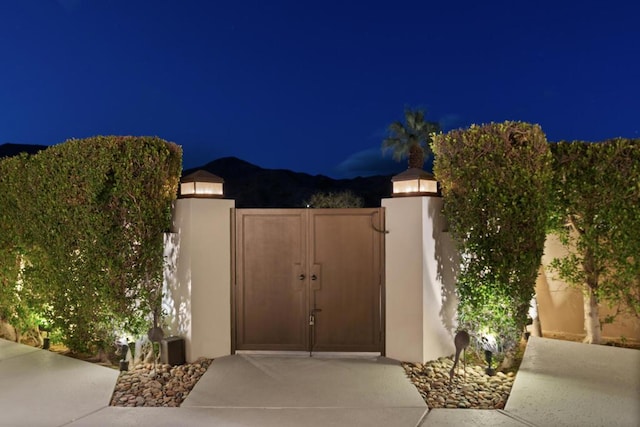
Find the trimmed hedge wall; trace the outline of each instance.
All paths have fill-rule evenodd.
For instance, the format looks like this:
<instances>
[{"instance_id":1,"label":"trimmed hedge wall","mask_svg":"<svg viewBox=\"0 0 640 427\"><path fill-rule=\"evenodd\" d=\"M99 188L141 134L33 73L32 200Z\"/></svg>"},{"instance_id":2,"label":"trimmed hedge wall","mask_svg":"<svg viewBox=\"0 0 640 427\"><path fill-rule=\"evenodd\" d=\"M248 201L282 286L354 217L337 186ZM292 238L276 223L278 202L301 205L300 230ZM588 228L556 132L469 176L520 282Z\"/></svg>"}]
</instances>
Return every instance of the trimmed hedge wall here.
<instances>
[{"instance_id":1,"label":"trimmed hedge wall","mask_svg":"<svg viewBox=\"0 0 640 427\"><path fill-rule=\"evenodd\" d=\"M518 122L504 122L471 127L465 130L456 130L435 137L433 147L435 155L434 172L442 187L445 215L462 256L462 264L457 287L459 299L458 314L460 327L472 333L480 344L495 351L512 348L518 341L526 324L529 305L535 291L535 285L545 241L549 202L549 192L552 175L551 156L545 136L539 126ZM492 336L497 343L480 342Z\"/></svg>"},{"instance_id":2,"label":"trimmed hedge wall","mask_svg":"<svg viewBox=\"0 0 640 427\"><path fill-rule=\"evenodd\" d=\"M51 147L33 156L22 155L0 161L0 317L24 330L36 324L44 324L59 332L64 343L74 351L94 351L109 344L116 330L138 335L148 327L149 314L160 308L163 262L163 232L170 228L172 202L176 196L181 170L182 154L180 146L154 137L98 136L80 140L74 139Z\"/></svg>"}]
</instances>

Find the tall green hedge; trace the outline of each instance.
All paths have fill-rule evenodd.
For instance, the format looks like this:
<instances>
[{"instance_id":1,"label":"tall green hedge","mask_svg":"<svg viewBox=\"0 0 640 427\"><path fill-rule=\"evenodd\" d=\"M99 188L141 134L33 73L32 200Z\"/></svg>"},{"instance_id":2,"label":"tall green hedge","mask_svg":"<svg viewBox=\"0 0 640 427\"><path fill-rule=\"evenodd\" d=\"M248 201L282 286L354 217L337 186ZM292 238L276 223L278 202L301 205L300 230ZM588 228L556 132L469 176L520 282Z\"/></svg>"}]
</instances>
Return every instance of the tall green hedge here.
<instances>
[{"instance_id":1,"label":"tall green hedge","mask_svg":"<svg viewBox=\"0 0 640 427\"><path fill-rule=\"evenodd\" d=\"M620 311L640 317L640 140L617 138L599 143L592 143L577 141L553 144L555 178L554 183L554 230L571 250L571 255L554 260L552 265L562 279L581 288L585 296L585 320L586 342L599 343L601 339L601 321L598 310L598 302L605 301Z\"/></svg>"},{"instance_id":2,"label":"tall green hedge","mask_svg":"<svg viewBox=\"0 0 640 427\"><path fill-rule=\"evenodd\" d=\"M471 127L465 130L456 130L434 137L433 148L435 154L434 173L442 187L445 214L462 256L462 265L457 288L460 300L458 310L460 326L475 334L492 335L497 339L499 348L507 349L519 339L526 323L528 310L533 294L545 240L549 203L549 189L552 176L550 151L544 134L539 126L516 122L504 122Z\"/></svg>"},{"instance_id":3,"label":"tall green hedge","mask_svg":"<svg viewBox=\"0 0 640 427\"><path fill-rule=\"evenodd\" d=\"M24 323L26 309L28 316L61 331L65 342L74 351L94 351L96 344L110 339L110 335L119 329L134 334L141 334L150 312L159 308L163 261L162 254L162 233L170 228L171 203L175 198L181 170L181 147L154 137L99 136L81 140L70 140L47 149L33 156L20 156L0 161L0 244L0 286L0 314L3 318Z\"/></svg>"}]
</instances>

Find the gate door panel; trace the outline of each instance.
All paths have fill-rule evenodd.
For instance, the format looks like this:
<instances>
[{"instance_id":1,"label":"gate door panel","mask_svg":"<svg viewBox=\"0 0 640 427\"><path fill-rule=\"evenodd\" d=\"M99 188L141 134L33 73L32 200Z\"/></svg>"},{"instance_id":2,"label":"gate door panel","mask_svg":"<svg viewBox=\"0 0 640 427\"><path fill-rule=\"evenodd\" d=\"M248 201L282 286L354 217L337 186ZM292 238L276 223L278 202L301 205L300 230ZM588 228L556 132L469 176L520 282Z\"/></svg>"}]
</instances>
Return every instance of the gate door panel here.
<instances>
[{"instance_id":1,"label":"gate door panel","mask_svg":"<svg viewBox=\"0 0 640 427\"><path fill-rule=\"evenodd\" d=\"M235 348L239 350L281 350L382 352L382 262L384 238L382 232L384 221L382 209L236 209L236 219Z\"/></svg>"},{"instance_id":2,"label":"gate door panel","mask_svg":"<svg viewBox=\"0 0 640 427\"><path fill-rule=\"evenodd\" d=\"M237 210L236 223L237 254L236 261L236 281L240 285L236 287L236 349L241 350L307 350L309 345L308 320L308 292L304 268L306 264L306 223L302 210Z\"/></svg>"},{"instance_id":3,"label":"gate door panel","mask_svg":"<svg viewBox=\"0 0 640 427\"><path fill-rule=\"evenodd\" d=\"M381 275L380 265L381 257L379 241L382 235L371 226L380 227L380 216L374 209L327 210L311 210L311 227L310 262L312 266L312 277L317 277L316 281L311 281L311 308L316 309L312 341L313 351L380 351L380 297Z\"/></svg>"}]
</instances>

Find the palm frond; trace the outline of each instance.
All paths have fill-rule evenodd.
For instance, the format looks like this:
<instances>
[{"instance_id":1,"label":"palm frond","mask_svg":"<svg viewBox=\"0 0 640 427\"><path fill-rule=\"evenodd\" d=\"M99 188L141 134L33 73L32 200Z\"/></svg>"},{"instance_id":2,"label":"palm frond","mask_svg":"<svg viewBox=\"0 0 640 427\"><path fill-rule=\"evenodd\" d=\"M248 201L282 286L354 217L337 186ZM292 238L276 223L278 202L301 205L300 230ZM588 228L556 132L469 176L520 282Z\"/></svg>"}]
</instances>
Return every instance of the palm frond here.
<instances>
[{"instance_id":1,"label":"palm frond","mask_svg":"<svg viewBox=\"0 0 640 427\"><path fill-rule=\"evenodd\" d=\"M432 133L440 131L440 125L436 122L425 121L425 112L421 110L417 110L405 109L405 124L398 121L394 122L389 125L389 137L383 140L382 147L384 151L392 150L394 159L398 161L408 157L412 146L420 147L425 155L429 155L431 152L430 142Z\"/></svg>"}]
</instances>

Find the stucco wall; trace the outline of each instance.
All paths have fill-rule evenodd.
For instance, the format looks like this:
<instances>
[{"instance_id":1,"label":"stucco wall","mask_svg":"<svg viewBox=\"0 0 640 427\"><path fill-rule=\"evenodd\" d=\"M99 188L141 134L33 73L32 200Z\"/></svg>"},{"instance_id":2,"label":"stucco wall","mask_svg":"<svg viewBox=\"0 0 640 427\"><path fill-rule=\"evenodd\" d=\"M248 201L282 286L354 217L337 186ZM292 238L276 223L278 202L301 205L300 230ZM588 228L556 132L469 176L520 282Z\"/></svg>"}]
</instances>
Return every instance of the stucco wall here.
<instances>
[{"instance_id":1,"label":"stucco wall","mask_svg":"<svg viewBox=\"0 0 640 427\"><path fill-rule=\"evenodd\" d=\"M437 197L402 197L382 200L382 206L386 209L385 277L385 352L388 357L404 361L423 362L454 353L453 338L457 301L455 294L455 280L459 263L459 258L442 213L442 199ZM165 257L166 261L164 310L166 314L165 334L185 337L187 362L202 357L218 357L231 353L231 210L235 204L233 200L215 199L178 199L175 204L172 233L165 235ZM553 258L563 254L564 249L554 236L548 236L543 262L536 286L539 314L543 336L584 337L582 294L554 277L547 267ZM603 338L616 339L621 337L640 342L640 323L638 319L622 316L616 323L603 326ZM601 317L609 311L602 305Z\"/></svg>"},{"instance_id":2,"label":"stucco wall","mask_svg":"<svg viewBox=\"0 0 640 427\"><path fill-rule=\"evenodd\" d=\"M230 354L231 348L231 210L235 204L234 200L218 199L192 199L177 199L174 209L173 222L173 233L167 236L165 250L165 258L168 262L165 277L165 298L163 307L167 314L167 335L178 335L186 338L186 361L193 361L199 357L207 357L212 358Z\"/></svg>"},{"instance_id":3,"label":"stucco wall","mask_svg":"<svg viewBox=\"0 0 640 427\"><path fill-rule=\"evenodd\" d=\"M551 271L548 267L553 259L567 255L567 250L554 235L549 235L545 244L545 252L542 260L542 264L536 285L536 291L539 314L543 336L563 336L574 339L580 339L584 337L584 317L583 300L581 291L571 287L557 278L557 274ZM640 342L640 319L629 316L619 316L615 322L603 326L602 335L605 340L618 340L622 337L629 340ZM600 305L600 319L613 311L604 303Z\"/></svg>"},{"instance_id":4,"label":"stucco wall","mask_svg":"<svg viewBox=\"0 0 640 427\"><path fill-rule=\"evenodd\" d=\"M386 334L386 355L397 360L416 362L423 362L452 354L454 350L452 334L455 328L455 310L457 302L454 295L456 267L459 263L442 214L442 199L437 197L403 197L383 200L382 205L385 209L387 235L385 244Z\"/></svg>"}]
</instances>

